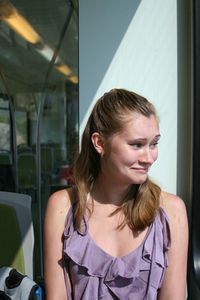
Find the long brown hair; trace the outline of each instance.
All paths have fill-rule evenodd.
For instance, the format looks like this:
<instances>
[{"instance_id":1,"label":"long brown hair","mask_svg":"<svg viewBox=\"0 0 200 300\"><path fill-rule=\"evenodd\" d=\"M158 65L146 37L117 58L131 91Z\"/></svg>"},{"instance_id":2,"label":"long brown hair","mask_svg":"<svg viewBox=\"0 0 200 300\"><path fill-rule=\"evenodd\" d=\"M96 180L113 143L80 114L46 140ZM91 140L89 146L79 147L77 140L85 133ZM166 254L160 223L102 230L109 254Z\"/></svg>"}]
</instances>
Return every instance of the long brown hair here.
<instances>
[{"instance_id":1,"label":"long brown hair","mask_svg":"<svg viewBox=\"0 0 200 300\"><path fill-rule=\"evenodd\" d=\"M77 190L77 202L75 208L74 217L75 225L80 228L82 218L86 208L87 196L91 188L92 183L95 181L100 171L100 157L93 145L91 140L91 136L95 131L105 137L109 137L113 134L122 130L124 124L126 119L126 115L131 112L136 112L148 117L152 115L157 118L156 112L154 106L145 98L133 92L123 89L112 89L112 90L104 94L96 103L91 113L82 136L81 151L75 164L74 173L74 177ZM124 199L123 205L113 213L122 210L124 214L124 220L118 228L122 228L127 223L132 230L142 230L152 222L155 216L156 211L159 206L160 188L148 178L143 184L137 186L135 195L130 195Z\"/></svg>"}]
</instances>

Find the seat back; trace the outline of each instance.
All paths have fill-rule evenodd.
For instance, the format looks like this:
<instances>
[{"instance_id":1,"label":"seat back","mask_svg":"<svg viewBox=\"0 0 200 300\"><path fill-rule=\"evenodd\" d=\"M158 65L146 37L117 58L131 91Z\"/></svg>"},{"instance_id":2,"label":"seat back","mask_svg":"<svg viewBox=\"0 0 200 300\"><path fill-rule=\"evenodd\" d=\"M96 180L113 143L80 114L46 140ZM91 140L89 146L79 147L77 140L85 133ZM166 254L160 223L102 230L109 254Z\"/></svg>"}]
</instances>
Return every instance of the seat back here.
<instances>
[{"instance_id":1,"label":"seat back","mask_svg":"<svg viewBox=\"0 0 200 300\"><path fill-rule=\"evenodd\" d=\"M6 227L3 222L0 223L0 227L1 232L5 231L4 235L5 236L5 244L1 243L0 252L0 258L2 255L1 265L12 266L17 261L18 266L16 268L24 274L28 275L32 280L33 276L33 261L34 239L34 235L32 219L31 206L31 198L29 195L9 192L4 192L0 191L0 207L1 215L5 214L4 218L5 220L7 215L11 221L12 218L12 223L5 221ZM10 251L10 255L14 258L10 258L9 261L5 259L6 247L10 248L10 244L14 245L13 246L12 253ZM20 234L17 233L17 227L19 230ZM24 271L23 268L23 259L24 261ZM7 240L8 246L5 245ZM16 237L13 236L16 234Z\"/></svg>"},{"instance_id":2,"label":"seat back","mask_svg":"<svg viewBox=\"0 0 200 300\"><path fill-rule=\"evenodd\" d=\"M18 186L21 191L25 191L29 189L33 189L36 188L36 161L35 154L30 152L21 152L23 153L19 153L17 157L18 175Z\"/></svg>"},{"instance_id":3,"label":"seat back","mask_svg":"<svg viewBox=\"0 0 200 300\"><path fill-rule=\"evenodd\" d=\"M51 146L47 145L42 145L41 148L41 168L42 174L47 175L52 175L53 171L53 159L54 161L53 154L53 148Z\"/></svg>"},{"instance_id":4,"label":"seat back","mask_svg":"<svg viewBox=\"0 0 200 300\"><path fill-rule=\"evenodd\" d=\"M0 164L4 165L4 164L8 165L6 164L10 164L12 163L11 158L11 153L8 151L6 150L2 151L4 150L0 150Z\"/></svg>"},{"instance_id":5,"label":"seat back","mask_svg":"<svg viewBox=\"0 0 200 300\"><path fill-rule=\"evenodd\" d=\"M1 164L0 162L0 191L6 191L13 192L15 191L16 183L15 185L14 169L13 165L7 164Z\"/></svg>"},{"instance_id":6,"label":"seat back","mask_svg":"<svg viewBox=\"0 0 200 300\"><path fill-rule=\"evenodd\" d=\"M25 273L24 258L23 251L21 243L21 236L20 231L19 224L15 210L12 206L5 204L1 204L0 202L0 235L1 239L0 258L0 265L3 266L10 266L17 269L18 270L23 273Z\"/></svg>"}]
</instances>

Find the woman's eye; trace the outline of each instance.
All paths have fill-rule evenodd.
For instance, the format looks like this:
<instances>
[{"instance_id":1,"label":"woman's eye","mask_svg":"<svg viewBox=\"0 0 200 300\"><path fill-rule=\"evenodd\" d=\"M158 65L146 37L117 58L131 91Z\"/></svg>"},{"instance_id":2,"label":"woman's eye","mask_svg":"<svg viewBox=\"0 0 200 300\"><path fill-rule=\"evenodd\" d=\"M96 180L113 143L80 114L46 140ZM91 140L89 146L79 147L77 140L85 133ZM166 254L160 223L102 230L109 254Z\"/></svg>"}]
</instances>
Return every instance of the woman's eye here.
<instances>
[{"instance_id":1,"label":"woman's eye","mask_svg":"<svg viewBox=\"0 0 200 300\"><path fill-rule=\"evenodd\" d=\"M143 145L140 143L134 143L130 145L135 149L140 149Z\"/></svg>"},{"instance_id":2,"label":"woman's eye","mask_svg":"<svg viewBox=\"0 0 200 300\"><path fill-rule=\"evenodd\" d=\"M154 149L158 144L158 142L156 142L150 145L151 150L152 149Z\"/></svg>"},{"instance_id":3,"label":"woman's eye","mask_svg":"<svg viewBox=\"0 0 200 300\"><path fill-rule=\"evenodd\" d=\"M153 149L157 147L158 141L155 141L149 144L148 143L136 142L130 143L131 147L132 147L137 150L138 149L140 149L147 146L148 147L151 149Z\"/></svg>"}]
</instances>

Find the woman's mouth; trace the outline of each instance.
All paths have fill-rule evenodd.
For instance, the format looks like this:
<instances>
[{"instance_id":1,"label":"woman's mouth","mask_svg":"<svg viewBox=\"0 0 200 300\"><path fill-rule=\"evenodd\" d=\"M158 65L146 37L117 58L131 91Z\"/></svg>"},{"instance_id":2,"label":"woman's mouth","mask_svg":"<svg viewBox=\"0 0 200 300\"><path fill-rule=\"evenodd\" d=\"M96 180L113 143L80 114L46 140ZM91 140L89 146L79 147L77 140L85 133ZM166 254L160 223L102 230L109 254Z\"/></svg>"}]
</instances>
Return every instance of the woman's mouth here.
<instances>
[{"instance_id":1,"label":"woman's mouth","mask_svg":"<svg viewBox=\"0 0 200 300\"><path fill-rule=\"evenodd\" d=\"M139 173L145 174L148 173L149 168L144 168L141 167L137 168L130 168L132 169Z\"/></svg>"}]
</instances>

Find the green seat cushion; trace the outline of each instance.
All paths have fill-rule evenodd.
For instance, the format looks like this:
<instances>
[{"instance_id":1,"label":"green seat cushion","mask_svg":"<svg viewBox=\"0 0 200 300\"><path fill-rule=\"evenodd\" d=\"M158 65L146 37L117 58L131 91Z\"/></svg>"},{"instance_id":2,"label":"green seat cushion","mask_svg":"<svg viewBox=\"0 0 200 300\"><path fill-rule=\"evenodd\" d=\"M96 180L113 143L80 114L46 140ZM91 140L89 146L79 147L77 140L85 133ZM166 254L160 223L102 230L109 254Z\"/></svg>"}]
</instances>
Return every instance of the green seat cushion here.
<instances>
[{"instance_id":1,"label":"green seat cushion","mask_svg":"<svg viewBox=\"0 0 200 300\"><path fill-rule=\"evenodd\" d=\"M22 244L22 240L21 238L19 225L16 213L14 208L8 205L4 204L0 204L0 266L9 266L15 268L22 273L25 274L24 258Z\"/></svg>"}]
</instances>

